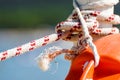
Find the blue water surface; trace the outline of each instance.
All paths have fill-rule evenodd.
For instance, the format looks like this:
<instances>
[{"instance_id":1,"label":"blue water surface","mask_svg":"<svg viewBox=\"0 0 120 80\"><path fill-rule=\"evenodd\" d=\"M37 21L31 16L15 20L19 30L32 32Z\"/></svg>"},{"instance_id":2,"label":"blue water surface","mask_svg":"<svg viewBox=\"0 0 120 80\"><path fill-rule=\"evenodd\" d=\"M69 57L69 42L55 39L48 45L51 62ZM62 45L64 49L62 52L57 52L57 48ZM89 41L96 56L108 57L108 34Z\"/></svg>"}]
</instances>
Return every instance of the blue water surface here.
<instances>
[{"instance_id":1,"label":"blue water surface","mask_svg":"<svg viewBox=\"0 0 120 80\"><path fill-rule=\"evenodd\" d=\"M38 66L35 59L39 54L43 52L44 49L54 46L58 46L64 48L70 48L72 47L72 43L67 42L63 41L57 41L59 42L55 42L46 46L44 46L42 47L22 55L17 57L11 58L5 61L0 62L0 80L64 80L66 75L67 75L68 71L70 67L70 62L65 60L63 55L57 57L55 61L59 62L58 63L58 68L57 66L54 62L52 63L50 68L47 72L43 72ZM0 30L0 52L5 50L10 49L23 44L33 40L44 36L47 35L54 33L55 32L51 29L36 29L32 30Z\"/></svg>"}]
</instances>

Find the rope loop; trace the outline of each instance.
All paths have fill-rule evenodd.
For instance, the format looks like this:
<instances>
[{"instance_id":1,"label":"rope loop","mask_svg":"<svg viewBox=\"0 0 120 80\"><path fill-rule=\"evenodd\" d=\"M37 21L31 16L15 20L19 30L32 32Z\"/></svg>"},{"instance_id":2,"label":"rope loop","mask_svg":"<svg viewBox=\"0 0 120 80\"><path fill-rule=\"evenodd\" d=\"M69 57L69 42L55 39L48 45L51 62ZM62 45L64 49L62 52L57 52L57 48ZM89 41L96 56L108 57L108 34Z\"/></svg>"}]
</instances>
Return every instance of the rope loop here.
<instances>
[{"instance_id":1,"label":"rope loop","mask_svg":"<svg viewBox=\"0 0 120 80\"><path fill-rule=\"evenodd\" d=\"M116 34L119 33L119 29L115 27L111 26L107 26L103 27L102 28L101 23L109 24L111 25L120 24L120 16L119 16L115 14L110 14L98 10L94 10L97 8L103 8L105 9L106 7L110 7L115 5L120 1L116 0L110 0L110 2L109 2L106 0L90 0L92 1L88 3L83 5L84 4L80 4L84 2L87 0L85 0L82 2L80 1L82 0L74 0L73 3L74 8L75 8L72 13L67 19L67 20L64 21L60 23L59 22L57 26L56 27L56 31L58 35L60 31L62 34L66 32L68 32L70 33L63 38L60 39L67 41L77 42L77 45L74 47L78 48L79 46L79 51L81 51L85 49L89 44L92 49L95 57L96 62L98 62L98 63L95 64L97 65L99 64L99 58L96 47L92 42L96 37L101 36L99 37L108 35L112 34ZM67 54L65 58L69 57L68 58L68 60L74 58L76 54L75 55ZM83 18L82 20L81 18L81 14ZM82 8L81 12L80 9L80 8ZM87 28L85 31L84 28Z\"/></svg>"},{"instance_id":2,"label":"rope loop","mask_svg":"<svg viewBox=\"0 0 120 80\"><path fill-rule=\"evenodd\" d=\"M85 50L88 46L92 49L94 56L95 62L95 66L96 68L99 64L99 59L100 59L99 55L97 51L97 49L93 42L93 41L99 37L108 35L112 34L116 34L119 33L119 29L115 27L111 26L114 24L120 24L120 16L113 14L113 9L114 5L115 5L120 1L118 0L108 0L110 1L104 0L83 0L73 0L73 3L74 9L72 13L66 20L59 23L57 25L55 28L55 32L59 35L59 39L65 40L66 41L70 41L74 43L72 48L70 50L68 49L62 49L58 51L56 51L51 54L51 53L46 55L50 56L48 58L47 56L47 60L49 58L50 61L54 59L57 56L63 53L65 53L65 59L69 60L73 60L75 57L79 55L81 51ZM106 13L105 11L109 11L111 13ZM47 63L46 66L48 65ZM49 67L44 67L47 68Z\"/></svg>"}]
</instances>

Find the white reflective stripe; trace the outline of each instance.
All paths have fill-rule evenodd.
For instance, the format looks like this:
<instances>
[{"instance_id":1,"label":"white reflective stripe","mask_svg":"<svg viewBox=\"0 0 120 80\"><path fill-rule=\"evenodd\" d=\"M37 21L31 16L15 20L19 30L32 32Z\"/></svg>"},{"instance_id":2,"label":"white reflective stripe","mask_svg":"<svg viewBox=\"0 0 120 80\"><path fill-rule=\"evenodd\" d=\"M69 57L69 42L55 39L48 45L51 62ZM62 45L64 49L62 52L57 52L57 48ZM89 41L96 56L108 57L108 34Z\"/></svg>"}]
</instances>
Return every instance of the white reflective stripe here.
<instances>
[{"instance_id":1,"label":"white reflective stripe","mask_svg":"<svg viewBox=\"0 0 120 80\"><path fill-rule=\"evenodd\" d=\"M84 79L87 80L94 80L92 79Z\"/></svg>"}]
</instances>

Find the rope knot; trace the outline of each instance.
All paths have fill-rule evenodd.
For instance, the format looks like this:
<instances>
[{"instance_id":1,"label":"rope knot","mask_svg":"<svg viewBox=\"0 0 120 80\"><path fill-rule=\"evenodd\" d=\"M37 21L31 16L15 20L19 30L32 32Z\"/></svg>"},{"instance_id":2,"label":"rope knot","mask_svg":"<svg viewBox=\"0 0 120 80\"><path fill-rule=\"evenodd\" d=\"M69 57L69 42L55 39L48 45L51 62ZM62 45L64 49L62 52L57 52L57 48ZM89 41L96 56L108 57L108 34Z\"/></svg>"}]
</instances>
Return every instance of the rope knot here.
<instances>
[{"instance_id":1,"label":"rope knot","mask_svg":"<svg viewBox=\"0 0 120 80\"><path fill-rule=\"evenodd\" d=\"M73 5L75 9L74 9L72 13L67 19L68 20L63 21L59 23L58 24L55 29L56 33L58 34L60 39L67 41L69 41L73 42L73 48L72 46L71 50L67 49L63 49L56 51L55 51L50 54L52 55L48 54L45 55L49 55L48 60L51 61L57 56L63 53L65 53L65 59L69 60L73 60L75 57L79 55L81 51L82 51L88 47L90 47L92 49L94 56L95 62L95 66L96 68L99 64L99 59L100 59L99 55L97 51L97 49L93 42L95 40L101 37L102 36L110 35L111 34L115 34L119 33L119 32L118 28L115 28L111 25L116 24L120 24L120 17L117 15L113 14L113 9L114 5L115 5L120 1L118 0L108 0L110 1L104 0L83 0L85 1L79 0L73 0ZM106 11L109 11L109 13L104 12ZM109 9L110 7L110 11Z\"/></svg>"}]
</instances>

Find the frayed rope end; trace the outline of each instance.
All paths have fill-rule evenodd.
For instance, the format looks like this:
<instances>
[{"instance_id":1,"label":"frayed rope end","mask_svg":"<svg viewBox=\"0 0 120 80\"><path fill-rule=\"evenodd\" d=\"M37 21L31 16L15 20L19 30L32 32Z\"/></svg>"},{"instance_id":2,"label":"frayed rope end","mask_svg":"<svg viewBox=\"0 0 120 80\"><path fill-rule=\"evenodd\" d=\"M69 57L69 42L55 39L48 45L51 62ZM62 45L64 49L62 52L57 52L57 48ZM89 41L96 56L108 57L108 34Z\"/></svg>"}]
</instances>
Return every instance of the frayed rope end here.
<instances>
[{"instance_id":1,"label":"frayed rope end","mask_svg":"<svg viewBox=\"0 0 120 80\"><path fill-rule=\"evenodd\" d=\"M46 58L42 58L40 56L37 60L38 66L39 66L41 70L46 71L49 69L50 64L50 60Z\"/></svg>"},{"instance_id":2,"label":"frayed rope end","mask_svg":"<svg viewBox=\"0 0 120 80\"><path fill-rule=\"evenodd\" d=\"M54 58L49 57L50 54L54 54L52 53L57 50L61 50L61 48L54 46L52 47L48 48L50 49L45 49L43 53L42 53L36 58L38 65L39 66L41 70L46 71L50 68L50 63ZM57 55L56 54L56 56L57 56Z\"/></svg>"}]
</instances>

